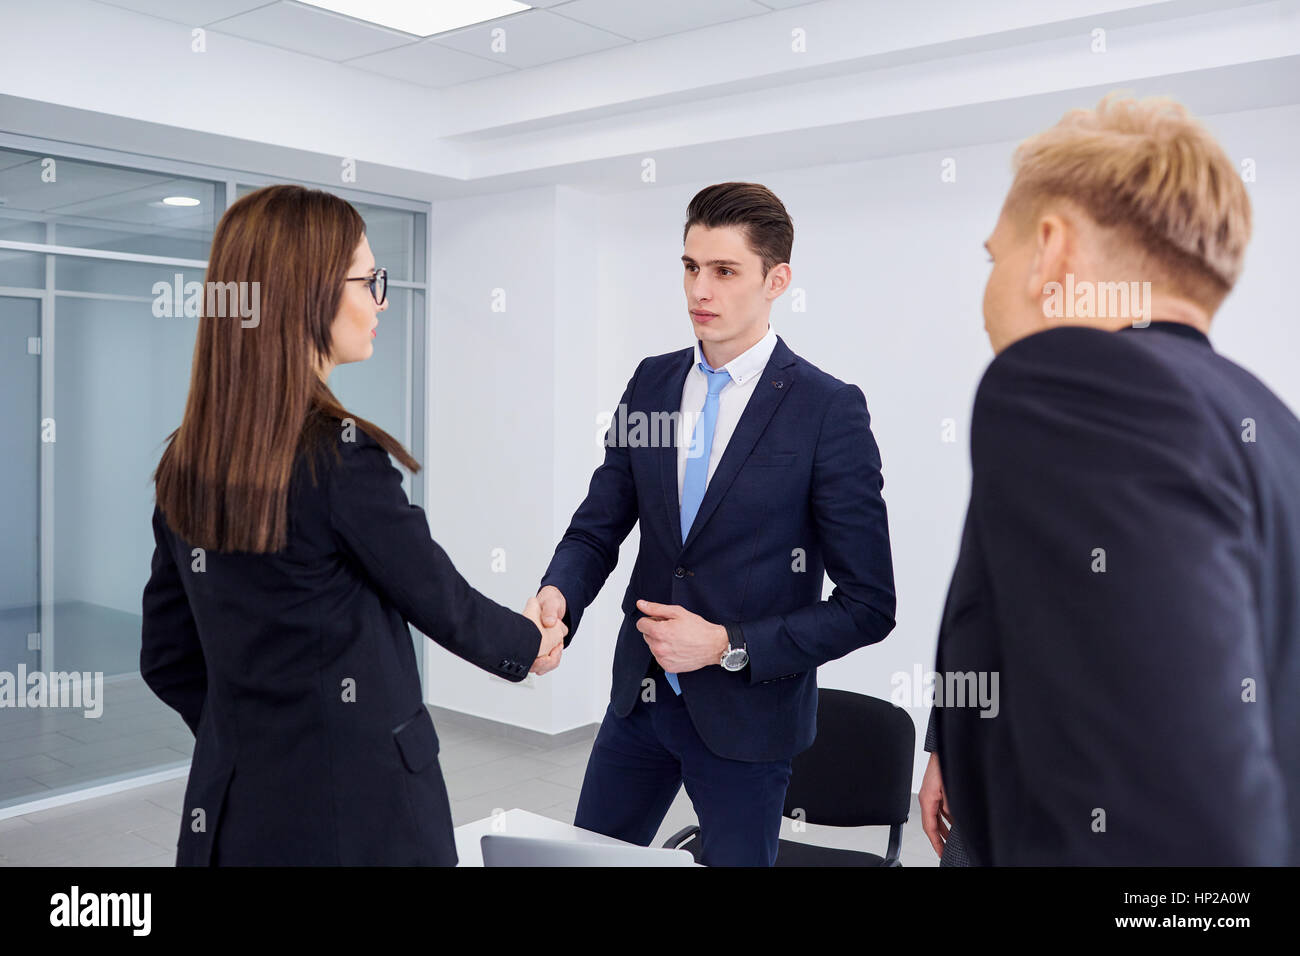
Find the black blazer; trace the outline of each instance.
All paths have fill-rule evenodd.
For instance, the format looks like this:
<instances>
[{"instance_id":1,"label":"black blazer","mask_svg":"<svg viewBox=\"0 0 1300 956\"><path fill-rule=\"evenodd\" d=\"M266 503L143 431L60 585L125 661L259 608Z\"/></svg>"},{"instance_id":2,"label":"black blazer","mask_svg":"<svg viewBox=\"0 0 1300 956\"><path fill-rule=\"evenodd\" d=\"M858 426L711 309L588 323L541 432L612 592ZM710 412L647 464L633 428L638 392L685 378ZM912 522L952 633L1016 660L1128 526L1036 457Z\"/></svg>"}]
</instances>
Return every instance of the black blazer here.
<instances>
[{"instance_id":1,"label":"black blazer","mask_svg":"<svg viewBox=\"0 0 1300 956\"><path fill-rule=\"evenodd\" d=\"M894 627L895 593L880 459L863 393L795 355L780 337L717 466L686 539L682 541L675 432L648 437L665 412L679 412L684 381L693 361L694 348L643 359L625 391L606 438L606 455L540 583L555 585L566 598L567 643L615 565L620 545L635 523L640 522L640 550L622 604L624 618L615 649L611 701L615 713L625 717L635 705L654 657L637 626L637 599L682 606L717 624L736 625L747 645L751 663L736 673L714 665L678 675L684 703L702 740L711 751L726 758L755 762L788 758L812 745L816 730L817 666L883 639ZM830 598L822 600L824 573L836 584Z\"/></svg>"},{"instance_id":2,"label":"black blazer","mask_svg":"<svg viewBox=\"0 0 1300 956\"><path fill-rule=\"evenodd\" d=\"M1300 422L1261 382L1213 350L1207 338L1188 326L1157 322L1112 333L1079 327L1053 328L1013 343L992 362L977 390L971 430L972 488L965 528L940 628L938 672L1000 672L999 714L985 718L976 707L937 707L937 748L954 818L978 861L992 865L1300 865L1300 435Z\"/></svg>"},{"instance_id":3,"label":"black blazer","mask_svg":"<svg viewBox=\"0 0 1300 956\"><path fill-rule=\"evenodd\" d=\"M153 518L156 547L144 596L140 674L159 697L181 715L196 736L178 843L177 865L301 864L306 865L454 865L457 860L435 729L422 697L409 622L453 653L510 682L525 678L542 642L535 624L473 590L433 539L423 510L407 502L399 473L382 447L358 428L355 442L338 440L338 462L327 447L317 454L317 484L308 475L306 452L297 457L290 490L288 545L274 554L206 552L202 571L188 543L175 536L156 506Z\"/></svg>"}]
</instances>

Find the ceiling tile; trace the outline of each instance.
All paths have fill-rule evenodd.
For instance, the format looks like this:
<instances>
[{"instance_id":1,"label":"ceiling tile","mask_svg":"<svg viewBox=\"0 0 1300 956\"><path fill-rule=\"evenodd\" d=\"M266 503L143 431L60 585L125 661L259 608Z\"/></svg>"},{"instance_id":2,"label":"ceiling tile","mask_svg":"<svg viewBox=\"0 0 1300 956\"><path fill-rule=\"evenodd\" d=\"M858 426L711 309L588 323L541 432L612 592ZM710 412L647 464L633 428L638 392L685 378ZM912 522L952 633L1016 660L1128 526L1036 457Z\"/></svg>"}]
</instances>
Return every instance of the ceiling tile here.
<instances>
[{"instance_id":1,"label":"ceiling tile","mask_svg":"<svg viewBox=\"0 0 1300 956\"><path fill-rule=\"evenodd\" d=\"M281 1L213 24L212 30L335 61L341 61L416 42L418 37L287 0Z\"/></svg>"},{"instance_id":2,"label":"ceiling tile","mask_svg":"<svg viewBox=\"0 0 1300 956\"><path fill-rule=\"evenodd\" d=\"M819 0L758 0L762 5L775 9L785 9L810 4Z\"/></svg>"},{"instance_id":3,"label":"ceiling tile","mask_svg":"<svg viewBox=\"0 0 1300 956\"><path fill-rule=\"evenodd\" d=\"M567 3L551 8L552 12L634 40L643 40L688 31L723 22L770 13L770 9L753 0L711 0L707 4L695 0L572 0Z\"/></svg>"},{"instance_id":4,"label":"ceiling tile","mask_svg":"<svg viewBox=\"0 0 1300 956\"><path fill-rule=\"evenodd\" d=\"M268 0L100 0L105 4L193 26L201 26L267 5Z\"/></svg>"},{"instance_id":5,"label":"ceiling tile","mask_svg":"<svg viewBox=\"0 0 1300 956\"><path fill-rule=\"evenodd\" d=\"M525 68L630 43L625 38L542 10L531 10L436 36L429 41L517 68ZM493 32L499 29L504 31L505 51L497 53L493 49Z\"/></svg>"},{"instance_id":6,"label":"ceiling tile","mask_svg":"<svg viewBox=\"0 0 1300 956\"><path fill-rule=\"evenodd\" d=\"M441 87L513 71L509 65L459 51L426 40L418 43L347 61L347 65L429 87Z\"/></svg>"}]
</instances>

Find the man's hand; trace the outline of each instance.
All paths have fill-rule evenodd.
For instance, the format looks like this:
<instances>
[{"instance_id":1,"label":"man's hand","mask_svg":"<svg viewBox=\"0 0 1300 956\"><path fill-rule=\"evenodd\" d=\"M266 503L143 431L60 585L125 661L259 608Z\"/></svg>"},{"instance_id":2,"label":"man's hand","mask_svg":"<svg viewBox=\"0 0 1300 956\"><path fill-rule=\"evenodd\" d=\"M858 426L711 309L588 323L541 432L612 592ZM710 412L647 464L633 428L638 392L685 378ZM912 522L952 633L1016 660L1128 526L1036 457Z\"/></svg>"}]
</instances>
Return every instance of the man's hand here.
<instances>
[{"instance_id":1,"label":"man's hand","mask_svg":"<svg viewBox=\"0 0 1300 956\"><path fill-rule=\"evenodd\" d=\"M556 621L550 626L546 626L543 619L542 605L536 596L529 599L522 613L538 627L541 636L537 658L531 670L536 670L539 661L549 657L557 648L562 649L564 639L568 630L562 621ZM553 664L548 669L552 669L559 660L559 655L555 654Z\"/></svg>"},{"instance_id":2,"label":"man's hand","mask_svg":"<svg viewBox=\"0 0 1300 956\"><path fill-rule=\"evenodd\" d=\"M643 635L653 655L666 672L684 673L719 663L730 642L724 625L712 623L678 605L662 605L639 599L636 606L647 616L637 620L637 628Z\"/></svg>"},{"instance_id":3,"label":"man's hand","mask_svg":"<svg viewBox=\"0 0 1300 956\"><path fill-rule=\"evenodd\" d=\"M554 586L549 585L540 589L536 597L541 609L542 626L549 627L562 620L566 612L567 604L563 594Z\"/></svg>"},{"instance_id":4,"label":"man's hand","mask_svg":"<svg viewBox=\"0 0 1300 956\"><path fill-rule=\"evenodd\" d=\"M944 846L948 837L952 820L946 804L946 797L944 793L938 754L931 752L918 795L918 802L921 809L923 830L930 840L937 855L942 858Z\"/></svg>"},{"instance_id":5,"label":"man's hand","mask_svg":"<svg viewBox=\"0 0 1300 956\"><path fill-rule=\"evenodd\" d=\"M542 675L554 669L559 665L564 647L563 638L567 633L567 628L562 622L567 606L564 596L556 587L548 585L542 588L535 597L530 600L524 614L534 620L546 633L546 629L557 629L560 633L560 641L548 648L545 641L530 670L534 674ZM533 617L529 612L530 607L537 616Z\"/></svg>"}]
</instances>

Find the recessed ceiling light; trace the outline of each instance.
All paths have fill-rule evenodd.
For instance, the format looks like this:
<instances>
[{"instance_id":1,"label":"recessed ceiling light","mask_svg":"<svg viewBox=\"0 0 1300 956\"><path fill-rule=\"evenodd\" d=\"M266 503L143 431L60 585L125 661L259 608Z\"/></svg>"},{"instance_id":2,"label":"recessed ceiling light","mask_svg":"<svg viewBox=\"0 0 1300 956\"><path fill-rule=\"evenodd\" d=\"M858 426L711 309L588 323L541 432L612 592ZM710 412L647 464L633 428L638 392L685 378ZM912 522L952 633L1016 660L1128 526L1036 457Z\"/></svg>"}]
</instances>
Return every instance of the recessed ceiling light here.
<instances>
[{"instance_id":1,"label":"recessed ceiling light","mask_svg":"<svg viewBox=\"0 0 1300 956\"><path fill-rule=\"evenodd\" d=\"M169 197L165 197L162 201L164 205L175 206L190 207L200 205L200 200L196 198L184 196L173 196Z\"/></svg>"},{"instance_id":2,"label":"recessed ceiling light","mask_svg":"<svg viewBox=\"0 0 1300 956\"><path fill-rule=\"evenodd\" d=\"M426 37L529 9L531 5L513 0L403 0L299 0L305 4L421 37Z\"/></svg>"}]
</instances>

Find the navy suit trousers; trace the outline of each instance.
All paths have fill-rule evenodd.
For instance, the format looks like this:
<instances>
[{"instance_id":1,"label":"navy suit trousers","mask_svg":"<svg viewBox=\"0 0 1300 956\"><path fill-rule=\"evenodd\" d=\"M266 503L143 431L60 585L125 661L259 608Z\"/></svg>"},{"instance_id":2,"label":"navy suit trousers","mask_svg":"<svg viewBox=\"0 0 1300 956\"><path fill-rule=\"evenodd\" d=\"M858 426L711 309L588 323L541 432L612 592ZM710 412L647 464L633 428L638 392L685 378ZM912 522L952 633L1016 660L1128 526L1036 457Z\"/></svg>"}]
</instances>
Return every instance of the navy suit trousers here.
<instances>
[{"instance_id":1,"label":"navy suit trousers","mask_svg":"<svg viewBox=\"0 0 1300 956\"><path fill-rule=\"evenodd\" d=\"M791 759L751 762L723 758L710 751L696 732L683 699L674 693L661 671L654 675L654 701L647 701L644 691L628 717L618 717L611 704L603 718L586 770L574 825L642 846L650 844L683 783L692 802L700 825L700 863L711 866L772 866L776 860L782 813L791 771Z\"/></svg>"}]
</instances>

